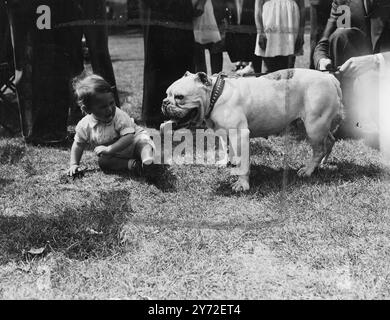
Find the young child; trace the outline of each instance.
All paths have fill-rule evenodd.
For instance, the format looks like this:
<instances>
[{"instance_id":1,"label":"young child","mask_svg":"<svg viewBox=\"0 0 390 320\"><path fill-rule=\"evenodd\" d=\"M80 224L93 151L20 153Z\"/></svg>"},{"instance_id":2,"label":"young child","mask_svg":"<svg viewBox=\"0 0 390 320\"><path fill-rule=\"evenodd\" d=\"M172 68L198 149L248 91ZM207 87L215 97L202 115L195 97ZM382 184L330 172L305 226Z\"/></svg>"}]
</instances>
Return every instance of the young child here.
<instances>
[{"instance_id":1,"label":"young child","mask_svg":"<svg viewBox=\"0 0 390 320\"><path fill-rule=\"evenodd\" d=\"M274 72L282 69L293 68L295 64L295 59L297 55L302 55L305 21L305 11L304 0L256 0L255 5L255 17L258 34L257 37L255 53L256 59L262 58L267 72Z\"/></svg>"},{"instance_id":2,"label":"young child","mask_svg":"<svg viewBox=\"0 0 390 320\"><path fill-rule=\"evenodd\" d=\"M112 89L108 83L101 77L96 75L91 75L79 80L74 81L74 91L79 105L83 112L87 114L76 126L76 132L73 145L71 151L70 167L68 171L68 175L72 176L77 173L82 155L85 148L88 144L92 145L97 156L99 165L102 170L133 170L140 164L147 166L153 164L155 146L150 137L142 127L137 126L129 115L116 106Z\"/></svg>"}]
</instances>

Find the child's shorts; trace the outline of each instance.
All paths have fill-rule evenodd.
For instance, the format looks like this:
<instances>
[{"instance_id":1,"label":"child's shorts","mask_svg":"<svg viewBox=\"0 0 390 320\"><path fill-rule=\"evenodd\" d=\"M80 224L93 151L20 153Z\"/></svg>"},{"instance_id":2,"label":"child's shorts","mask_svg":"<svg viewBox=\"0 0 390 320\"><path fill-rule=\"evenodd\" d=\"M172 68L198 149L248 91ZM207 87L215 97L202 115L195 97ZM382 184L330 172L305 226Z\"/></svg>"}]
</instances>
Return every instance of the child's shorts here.
<instances>
[{"instance_id":1,"label":"child's shorts","mask_svg":"<svg viewBox=\"0 0 390 320\"><path fill-rule=\"evenodd\" d=\"M137 158L138 155L136 154L137 150L137 145L139 145L139 143L143 143L148 144L152 147L154 153L156 149L156 148L154 143L147 131L143 129L136 132L134 141L130 146L119 153L118 153L113 156L120 158L129 159L133 159Z\"/></svg>"}]
</instances>

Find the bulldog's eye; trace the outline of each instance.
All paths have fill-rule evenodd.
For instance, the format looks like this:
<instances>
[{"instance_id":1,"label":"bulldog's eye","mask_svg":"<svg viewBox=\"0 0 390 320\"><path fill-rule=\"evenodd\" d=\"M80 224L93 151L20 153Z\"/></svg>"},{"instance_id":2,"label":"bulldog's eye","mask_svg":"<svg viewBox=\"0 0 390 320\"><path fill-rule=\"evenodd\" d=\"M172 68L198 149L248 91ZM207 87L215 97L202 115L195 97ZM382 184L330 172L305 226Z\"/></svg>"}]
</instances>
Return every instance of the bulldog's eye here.
<instances>
[{"instance_id":1,"label":"bulldog's eye","mask_svg":"<svg viewBox=\"0 0 390 320\"><path fill-rule=\"evenodd\" d=\"M183 100L184 98L184 96L182 95L175 95L175 99L178 100Z\"/></svg>"}]
</instances>

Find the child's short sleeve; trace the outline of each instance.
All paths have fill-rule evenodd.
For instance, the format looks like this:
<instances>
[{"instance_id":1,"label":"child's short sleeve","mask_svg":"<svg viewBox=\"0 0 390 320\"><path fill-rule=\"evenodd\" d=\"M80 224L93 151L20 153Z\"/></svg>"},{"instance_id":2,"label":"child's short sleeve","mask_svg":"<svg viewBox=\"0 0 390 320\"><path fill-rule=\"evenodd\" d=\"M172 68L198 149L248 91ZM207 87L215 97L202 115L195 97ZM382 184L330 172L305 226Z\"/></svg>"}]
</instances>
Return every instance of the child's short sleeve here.
<instances>
[{"instance_id":1,"label":"child's short sleeve","mask_svg":"<svg viewBox=\"0 0 390 320\"><path fill-rule=\"evenodd\" d=\"M77 125L75 129L75 133L74 140L76 143L80 143L85 144L89 143L89 135L88 128L86 125L85 121L80 121Z\"/></svg>"},{"instance_id":2,"label":"child's short sleeve","mask_svg":"<svg viewBox=\"0 0 390 320\"><path fill-rule=\"evenodd\" d=\"M132 134L136 132L136 126L134 121L128 114L123 111L119 109L118 109L116 113L115 122L115 128L121 137L128 134Z\"/></svg>"}]
</instances>

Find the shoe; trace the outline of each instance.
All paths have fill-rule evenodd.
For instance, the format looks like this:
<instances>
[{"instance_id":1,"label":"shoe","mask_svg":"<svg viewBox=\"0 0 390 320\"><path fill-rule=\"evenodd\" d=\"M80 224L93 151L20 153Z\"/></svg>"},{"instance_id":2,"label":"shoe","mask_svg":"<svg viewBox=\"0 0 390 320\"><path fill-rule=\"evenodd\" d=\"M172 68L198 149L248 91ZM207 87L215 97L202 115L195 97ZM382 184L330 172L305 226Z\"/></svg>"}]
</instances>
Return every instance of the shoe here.
<instances>
[{"instance_id":1,"label":"shoe","mask_svg":"<svg viewBox=\"0 0 390 320\"><path fill-rule=\"evenodd\" d=\"M237 71L236 74L240 76L249 75L254 74L255 72L251 64L248 65L244 68L242 69Z\"/></svg>"},{"instance_id":2,"label":"shoe","mask_svg":"<svg viewBox=\"0 0 390 320\"><path fill-rule=\"evenodd\" d=\"M133 159L130 159L128 163L128 168L131 174L133 174L138 177L142 176L143 171L143 167L141 162L137 160Z\"/></svg>"},{"instance_id":3,"label":"shoe","mask_svg":"<svg viewBox=\"0 0 390 320\"><path fill-rule=\"evenodd\" d=\"M149 166L153 164L154 161L154 157L150 156L150 157L143 159L142 164L143 168L145 166Z\"/></svg>"},{"instance_id":4,"label":"shoe","mask_svg":"<svg viewBox=\"0 0 390 320\"><path fill-rule=\"evenodd\" d=\"M236 72L243 69L244 68L248 65L248 63L243 61L240 61L235 64L235 68L231 71Z\"/></svg>"}]
</instances>

